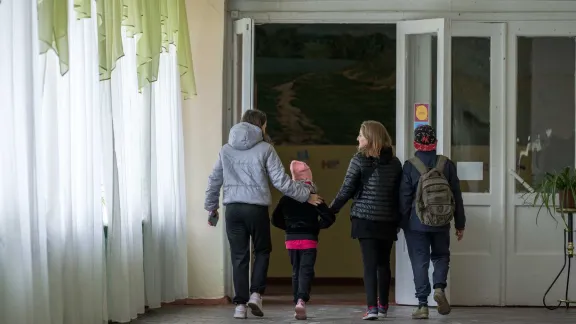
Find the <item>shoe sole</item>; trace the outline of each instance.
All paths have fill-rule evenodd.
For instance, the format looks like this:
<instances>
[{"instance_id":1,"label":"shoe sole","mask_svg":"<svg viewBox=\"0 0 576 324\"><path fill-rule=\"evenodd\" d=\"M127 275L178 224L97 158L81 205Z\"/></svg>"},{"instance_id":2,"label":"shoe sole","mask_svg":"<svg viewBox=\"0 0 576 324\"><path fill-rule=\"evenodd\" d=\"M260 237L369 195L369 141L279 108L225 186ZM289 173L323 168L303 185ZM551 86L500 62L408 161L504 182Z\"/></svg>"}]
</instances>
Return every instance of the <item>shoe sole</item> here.
<instances>
[{"instance_id":1,"label":"shoe sole","mask_svg":"<svg viewBox=\"0 0 576 324\"><path fill-rule=\"evenodd\" d=\"M246 305L251 309L251 313L255 316L259 317L263 317L264 314L263 313L262 309L255 303L250 303L250 302Z\"/></svg>"},{"instance_id":2,"label":"shoe sole","mask_svg":"<svg viewBox=\"0 0 576 324\"><path fill-rule=\"evenodd\" d=\"M247 315L241 316L236 316L236 315L232 318L237 319L247 319Z\"/></svg>"},{"instance_id":3,"label":"shoe sole","mask_svg":"<svg viewBox=\"0 0 576 324\"><path fill-rule=\"evenodd\" d=\"M451 310L451 307L446 297L440 294L434 294L434 299L436 302L438 306L437 305L437 310L440 315L446 315L450 314Z\"/></svg>"},{"instance_id":4,"label":"shoe sole","mask_svg":"<svg viewBox=\"0 0 576 324\"><path fill-rule=\"evenodd\" d=\"M414 315L413 314L412 319L429 319L429 315Z\"/></svg>"},{"instance_id":5,"label":"shoe sole","mask_svg":"<svg viewBox=\"0 0 576 324\"><path fill-rule=\"evenodd\" d=\"M374 314L373 314L366 316L361 319L365 320L376 320L378 319L378 315Z\"/></svg>"},{"instance_id":6,"label":"shoe sole","mask_svg":"<svg viewBox=\"0 0 576 324\"><path fill-rule=\"evenodd\" d=\"M387 313L379 313L378 316L380 318L386 318L387 317Z\"/></svg>"},{"instance_id":7,"label":"shoe sole","mask_svg":"<svg viewBox=\"0 0 576 324\"><path fill-rule=\"evenodd\" d=\"M304 308L300 307L296 307L295 310L295 316L294 316L296 320L306 320L307 318L306 311Z\"/></svg>"}]
</instances>

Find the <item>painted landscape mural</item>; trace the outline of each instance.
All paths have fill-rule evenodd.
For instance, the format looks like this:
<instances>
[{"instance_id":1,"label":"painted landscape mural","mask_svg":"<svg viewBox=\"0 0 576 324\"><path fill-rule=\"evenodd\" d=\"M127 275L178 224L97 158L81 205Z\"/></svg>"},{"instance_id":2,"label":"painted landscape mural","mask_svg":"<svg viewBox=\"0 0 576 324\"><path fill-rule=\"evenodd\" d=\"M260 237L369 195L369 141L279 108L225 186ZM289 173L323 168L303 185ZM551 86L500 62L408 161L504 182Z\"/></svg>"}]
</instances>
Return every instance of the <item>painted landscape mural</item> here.
<instances>
[{"instance_id":1,"label":"painted landscape mural","mask_svg":"<svg viewBox=\"0 0 576 324\"><path fill-rule=\"evenodd\" d=\"M359 124L365 119L374 119L383 123L394 138L395 131L395 25L341 25L323 24L307 25L261 25L256 27L255 81L257 88L256 100L258 109L265 111L269 117L269 132L276 145L355 145Z\"/></svg>"}]
</instances>

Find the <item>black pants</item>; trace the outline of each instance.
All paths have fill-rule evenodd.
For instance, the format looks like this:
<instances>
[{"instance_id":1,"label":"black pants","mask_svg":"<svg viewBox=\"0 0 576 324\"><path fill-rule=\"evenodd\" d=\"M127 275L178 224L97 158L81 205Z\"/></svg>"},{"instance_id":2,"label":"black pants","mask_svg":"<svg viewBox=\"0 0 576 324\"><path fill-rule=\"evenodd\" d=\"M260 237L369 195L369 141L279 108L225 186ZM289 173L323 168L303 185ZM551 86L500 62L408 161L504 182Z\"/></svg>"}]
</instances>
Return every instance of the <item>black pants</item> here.
<instances>
[{"instance_id":1,"label":"black pants","mask_svg":"<svg viewBox=\"0 0 576 324\"><path fill-rule=\"evenodd\" d=\"M292 283L294 302L295 304L301 298L304 302L308 302L310 298L311 285L315 274L314 268L317 254L317 249L313 249L297 250L288 250L292 266Z\"/></svg>"},{"instance_id":2,"label":"black pants","mask_svg":"<svg viewBox=\"0 0 576 324\"><path fill-rule=\"evenodd\" d=\"M270 255L272 248L268 207L256 205L237 203L226 205L225 215L226 221L226 230L231 252L231 256L235 294L233 301L236 304L245 304L248 302L250 293L256 292L262 294L265 292ZM249 268L251 247L250 246L250 237L252 237L254 250L254 261L250 288L249 285Z\"/></svg>"},{"instance_id":3,"label":"black pants","mask_svg":"<svg viewBox=\"0 0 576 324\"><path fill-rule=\"evenodd\" d=\"M391 277L390 260L391 251L393 244L393 240L365 239L359 239L362 255L364 270L364 282L367 301L367 307L377 306L377 298L379 294L381 304L386 305L389 301L389 293Z\"/></svg>"}]
</instances>

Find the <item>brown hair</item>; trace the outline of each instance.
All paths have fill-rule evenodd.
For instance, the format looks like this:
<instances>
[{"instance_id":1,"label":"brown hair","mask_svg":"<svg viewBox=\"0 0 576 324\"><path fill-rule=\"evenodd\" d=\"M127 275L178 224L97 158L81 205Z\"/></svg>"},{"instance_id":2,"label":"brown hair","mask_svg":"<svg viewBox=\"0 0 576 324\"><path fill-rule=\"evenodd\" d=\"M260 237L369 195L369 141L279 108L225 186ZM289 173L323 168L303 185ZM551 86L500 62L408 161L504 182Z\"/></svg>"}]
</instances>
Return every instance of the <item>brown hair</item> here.
<instances>
[{"instance_id":1,"label":"brown hair","mask_svg":"<svg viewBox=\"0 0 576 324\"><path fill-rule=\"evenodd\" d=\"M262 111L254 109L249 109L244 113L242 117L241 122L246 122L259 127L262 128L267 121L267 117L265 113Z\"/></svg>"},{"instance_id":2,"label":"brown hair","mask_svg":"<svg viewBox=\"0 0 576 324\"><path fill-rule=\"evenodd\" d=\"M267 122L267 116L263 111L255 109L248 109L243 115L240 122L245 122L257 126L262 129L264 142L265 141L269 143L272 144L272 141L269 135L264 131L263 127Z\"/></svg>"},{"instance_id":3,"label":"brown hair","mask_svg":"<svg viewBox=\"0 0 576 324\"><path fill-rule=\"evenodd\" d=\"M368 143L365 147L359 148L359 152L363 153L366 157L379 157L381 149L384 148L392 147L392 140L389 134L383 124L379 122L370 120L362 123L360 128L360 132L366 139Z\"/></svg>"}]
</instances>

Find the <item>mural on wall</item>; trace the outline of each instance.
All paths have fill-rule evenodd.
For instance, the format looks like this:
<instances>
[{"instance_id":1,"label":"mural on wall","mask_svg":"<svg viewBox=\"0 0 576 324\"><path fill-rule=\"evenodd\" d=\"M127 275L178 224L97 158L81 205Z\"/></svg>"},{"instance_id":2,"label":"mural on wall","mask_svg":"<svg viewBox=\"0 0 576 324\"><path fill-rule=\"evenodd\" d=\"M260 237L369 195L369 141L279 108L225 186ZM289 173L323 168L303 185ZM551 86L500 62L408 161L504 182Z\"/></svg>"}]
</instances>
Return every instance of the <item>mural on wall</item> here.
<instances>
[{"instance_id":1,"label":"mural on wall","mask_svg":"<svg viewBox=\"0 0 576 324\"><path fill-rule=\"evenodd\" d=\"M355 145L360 123L368 119L378 120L384 124L393 138L395 134L395 64L395 25L347 25L318 24L312 25L290 24L273 24L256 26L255 79L258 89L256 101L258 109L265 111L269 117L268 131L276 145Z\"/></svg>"}]
</instances>

